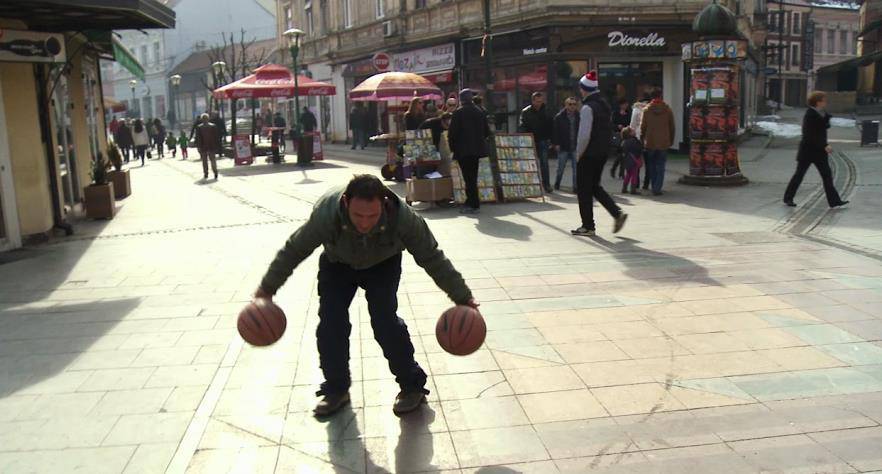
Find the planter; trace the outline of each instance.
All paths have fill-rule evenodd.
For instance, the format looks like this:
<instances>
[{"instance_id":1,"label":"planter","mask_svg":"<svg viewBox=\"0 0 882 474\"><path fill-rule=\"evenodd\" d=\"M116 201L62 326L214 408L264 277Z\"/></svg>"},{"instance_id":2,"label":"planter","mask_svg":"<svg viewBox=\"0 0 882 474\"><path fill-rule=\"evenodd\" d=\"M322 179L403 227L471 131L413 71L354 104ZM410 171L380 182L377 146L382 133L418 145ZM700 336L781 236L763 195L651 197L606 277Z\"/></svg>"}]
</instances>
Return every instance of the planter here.
<instances>
[{"instance_id":1,"label":"planter","mask_svg":"<svg viewBox=\"0 0 882 474\"><path fill-rule=\"evenodd\" d=\"M120 171L110 171L108 174L109 181L112 182L114 191L114 197L117 199L125 198L131 194L131 189L130 174L129 170L122 170Z\"/></svg>"},{"instance_id":2,"label":"planter","mask_svg":"<svg viewBox=\"0 0 882 474\"><path fill-rule=\"evenodd\" d=\"M114 187L113 182L101 185L93 185L87 186L84 190L87 217L95 219L113 219L115 212L115 206Z\"/></svg>"}]
</instances>

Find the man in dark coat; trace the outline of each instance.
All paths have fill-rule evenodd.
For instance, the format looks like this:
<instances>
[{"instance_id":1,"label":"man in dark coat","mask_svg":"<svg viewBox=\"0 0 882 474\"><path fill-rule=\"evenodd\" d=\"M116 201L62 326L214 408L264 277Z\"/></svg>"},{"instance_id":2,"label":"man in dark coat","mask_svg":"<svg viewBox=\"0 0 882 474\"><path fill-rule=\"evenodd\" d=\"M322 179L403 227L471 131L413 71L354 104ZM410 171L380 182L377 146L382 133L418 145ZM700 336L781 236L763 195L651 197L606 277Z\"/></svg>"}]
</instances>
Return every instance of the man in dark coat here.
<instances>
[{"instance_id":1,"label":"man in dark coat","mask_svg":"<svg viewBox=\"0 0 882 474\"><path fill-rule=\"evenodd\" d=\"M119 124L115 138L118 146L123 152L125 161L127 164L130 160L131 152L134 145L132 132L130 127L124 119Z\"/></svg>"},{"instance_id":2,"label":"man in dark coat","mask_svg":"<svg viewBox=\"0 0 882 474\"><path fill-rule=\"evenodd\" d=\"M477 214L480 207L480 200L477 183L479 158L488 156L486 142L491 133L485 113L476 107L473 102L473 92L469 89L463 89L460 93L460 107L453 112L448 133L448 143L455 159L459 164L466 189L466 205L460 212L464 214Z\"/></svg>"},{"instance_id":3,"label":"man in dark coat","mask_svg":"<svg viewBox=\"0 0 882 474\"><path fill-rule=\"evenodd\" d=\"M300 118L301 125L304 132L312 132L316 130L317 126L317 120L315 116L309 109L307 106L304 106Z\"/></svg>"},{"instance_id":4,"label":"man in dark coat","mask_svg":"<svg viewBox=\"0 0 882 474\"><path fill-rule=\"evenodd\" d=\"M599 86L596 71L590 71L579 80L583 105L580 112L579 130L576 151L578 161L577 170L578 201L582 225L571 232L574 236L595 236L595 223L593 213L594 198L598 201L615 220L613 233L619 232L628 216L617 205L601 185L603 168L608 158L613 130L611 107L599 91Z\"/></svg>"},{"instance_id":5,"label":"man in dark coat","mask_svg":"<svg viewBox=\"0 0 882 474\"><path fill-rule=\"evenodd\" d=\"M367 144L367 114L361 103L355 103L350 112L349 127L352 132L352 145L351 149L355 149L359 145L363 150Z\"/></svg>"},{"instance_id":6,"label":"man in dark coat","mask_svg":"<svg viewBox=\"0 0 882 474\"><path fill-rule=\"evenodd\" d=\"M536 150L539 161L542 177L542 183L546 192L550 193L552 190L550 181L548 159L548 153L552 136L552 127L553 119L548 113L545 104L543 92L534 92L531 97L531 104L522 110L519 123L519 131L525 133L532 133L534 137Z\"/></svg>"},{"instance_id":7,"label":"man in dark coat","mask_svg":"<svg viewBox=\"0 0 882 474\"><path fill-rule=\"evenodd\" d=\"M201 116L201 122L196 128L196 144L201 157L204 175L204 179L208 179L208 163L210 161L215 180L218 178L218 174L216 162L216 156L220 149L220 142L218 128L210 121L208 113Z\"/></svg>"},{"instance_id":8,"label":"man in dark coat","mask_svg":"<svg viewBox=\"0 0 882 474\"><path fill-rule=\"evenodd\" d=\"M580 115L579 115L578 100L574 97L568 97L565 102L565 107L555 116L552 140L553 147L557 151L558 165L554 188L558 191L568 163L572 166L573 193L576 193L578 188L577 183L577 172L576 168L577 160L575 154L577 143Z\"/></svg>"},{"instance_id":9,"label":"man in dark coat","mask_svg":"<svg viewBox=\"0 0 882 474\"><path fill-rule=\"evenodd\" d=\"M826 96L823 92L815 91L808 98L809 107L804 116L802 127L802 137L797 156L797 168L786 189L783 201L787 205L792 207L797 206L793 200L806 172L811 165L815 166L821 177L828 204L832 208L843 206L849 202L842 200L834 185L832 173L829 163L829 156L833 148L828 144L827 136L830 125L831 115L826 112Z\"/></svg>"},{"instance_id":10,"label":"man in dark coat","mask_svg":"<svg viewBox=\"0 0 882 474\"><path fill-rule=\"evenodd\" d=\"M210 121L214 124L217 131L217 155L223 155L223 148L224 140L227 134L225 124L223 120L217 112L212 114Z\"/></svg>"}]
</instances>

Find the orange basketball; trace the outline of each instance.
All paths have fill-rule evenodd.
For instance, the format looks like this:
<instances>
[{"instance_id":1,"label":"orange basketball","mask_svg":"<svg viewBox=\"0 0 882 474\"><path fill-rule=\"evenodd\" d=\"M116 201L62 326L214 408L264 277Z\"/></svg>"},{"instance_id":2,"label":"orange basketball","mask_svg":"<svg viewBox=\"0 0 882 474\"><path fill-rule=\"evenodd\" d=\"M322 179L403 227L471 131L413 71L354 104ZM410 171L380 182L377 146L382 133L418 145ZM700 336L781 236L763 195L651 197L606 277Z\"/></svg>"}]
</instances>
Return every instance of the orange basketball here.
<instances>
[{"instance_id":1,"label":"orange basketball","mask_svg":"<svg viewBox=\"0 0 882 474\"><path fill-rule=\"evenodd\" d=\"M274 343L280 339L286 328L286 318L281 308L270 300L263 298L258 298L247 304L239 314L237 324L237 328L242 338L251 345L258 346L266 346Z\"/></svg>"},{"instance_id":2,"label":"orange basketball","mask_svg":"<svg viewBox=\"0 0 882 474\"><path fill-rule=\"evenodd\" d=\"M438 320L436 327L436 337L441 347L450 354L464 356L472 353L479 349L486 337L486 324L480 313L474 308L462 305L458 305L445 311Z\"/></svg>"}]
</instances>

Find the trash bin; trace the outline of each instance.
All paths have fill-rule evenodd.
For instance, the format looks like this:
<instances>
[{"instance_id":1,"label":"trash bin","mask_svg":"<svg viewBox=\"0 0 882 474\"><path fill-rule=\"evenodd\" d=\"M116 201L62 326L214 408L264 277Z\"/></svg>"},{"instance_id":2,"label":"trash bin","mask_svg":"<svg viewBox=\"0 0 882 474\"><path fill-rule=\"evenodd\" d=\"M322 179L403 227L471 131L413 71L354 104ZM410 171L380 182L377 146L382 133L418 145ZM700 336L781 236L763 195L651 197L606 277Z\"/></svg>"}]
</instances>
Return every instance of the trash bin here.
<instances>
[{"instance_id":1,"label":"trash bin","mask_svg":"<svg viewBox=\"0 0 882 474\"><path fill-rule=\"evenodd\" d=\"M312 164L313 152L313 136L310 134L301 134L298 141L297 152L297 163L301 166L308 166Z\"/></svg>"},{"instance_id":2,"label":"trash bin","mask_svg":"<svg viewBox=\"0 0 882 474\"><path fill-rule=\"evenodd\" d=\"M880 121L863 120L861 128L861 146L870 144L874 145L878 144L879 138L879 129Z\"/></svg>"}]
</instances>

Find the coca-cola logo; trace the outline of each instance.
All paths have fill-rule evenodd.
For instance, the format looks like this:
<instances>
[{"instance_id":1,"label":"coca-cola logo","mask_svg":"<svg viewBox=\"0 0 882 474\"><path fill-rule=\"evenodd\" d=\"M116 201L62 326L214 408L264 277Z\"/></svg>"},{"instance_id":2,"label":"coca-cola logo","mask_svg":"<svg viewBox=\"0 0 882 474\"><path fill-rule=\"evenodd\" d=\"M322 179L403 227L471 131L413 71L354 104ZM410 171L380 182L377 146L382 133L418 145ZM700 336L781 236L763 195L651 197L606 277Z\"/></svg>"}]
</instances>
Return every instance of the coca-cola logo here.
<instances>
[{"instance_id":1,"label":"coca-cola logo","mask_svg":"<svg viewBox=\"0 0 882 474\"><path fill-rule=\"evenodd\" d=\"M666 42L665 38L660 36L656 33L651 33L645 36L632 36L620 31L613 31L608 34L609 43L609 47L636 47L659 48L666 46Z\"/></svg>"}]
</instances>

